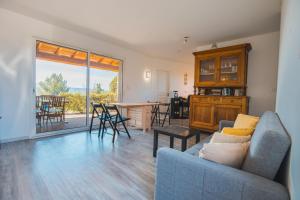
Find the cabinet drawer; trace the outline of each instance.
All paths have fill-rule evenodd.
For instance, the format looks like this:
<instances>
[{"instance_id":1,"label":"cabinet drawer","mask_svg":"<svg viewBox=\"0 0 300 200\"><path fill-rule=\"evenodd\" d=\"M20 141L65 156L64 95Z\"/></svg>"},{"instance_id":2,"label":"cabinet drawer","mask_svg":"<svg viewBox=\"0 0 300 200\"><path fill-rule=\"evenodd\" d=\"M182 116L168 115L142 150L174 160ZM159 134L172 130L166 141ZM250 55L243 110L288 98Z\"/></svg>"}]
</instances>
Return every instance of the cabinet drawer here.
<instances>
[{"instance_id":1,"label":"cabinet drawer","mask_svg":"<svg viewBox=\"0 0 300 200\"><path fill-rule=\"evenodd\" d=\"M133 119L130 120L127 122L128 126L136 126L136 120L131 120Z\"/></svg>"},{"instance_id":2,"label":"cabinet drawer","mask_svg":"<svg viewBox=\"0 0 300 200\"><path fill-rule=\"evenodd\" d=\"M191 100L192 102L207 103L211 102L211 98L209 97L204 97L198 96L196 97L192 97Z\"/></svg>"},{"instance_id":3,"label":"cabinet drawer","mask_svg":"<svg viewBox=\"0 0 300 200\"><path fill-rule=\"evenodd\" d=\"M211 102L214 103L221 103L222 102L222 98L220 97L212 97Z\"/></svg>"},{"instance_id":4,"label":"cabinet drawer","mask_svg":"<svg viewBox=\"0 0 300 200\"><path fill-rule=\"evenodd\" d=\"M128 117L134 119L141 119L142 117L142 112L129 110L129 112L127 114Z\"/></svg>"},{"instance_id":5,"label":"cabinet drawer","mask_svg":"<svg viewBox=\"0 0 300 200\"><path fill-rule=\"evenodd\" d=\"M242 103L242 98L223 98L222 101L223 104L230 104L241 105Z\"/></svg>"},{"instance_id":6,"label":"cabinet drawer","mask_svg":"<svg viewBox=\"0 0 300 200\"><path fill-rule=\"evenodd\" d=\"M131 108L127 109L128 111L129 112L133 112L131 113L137 112L135 113L140 113L144 110L141 108Z\"/></svg>"}]
</instances>

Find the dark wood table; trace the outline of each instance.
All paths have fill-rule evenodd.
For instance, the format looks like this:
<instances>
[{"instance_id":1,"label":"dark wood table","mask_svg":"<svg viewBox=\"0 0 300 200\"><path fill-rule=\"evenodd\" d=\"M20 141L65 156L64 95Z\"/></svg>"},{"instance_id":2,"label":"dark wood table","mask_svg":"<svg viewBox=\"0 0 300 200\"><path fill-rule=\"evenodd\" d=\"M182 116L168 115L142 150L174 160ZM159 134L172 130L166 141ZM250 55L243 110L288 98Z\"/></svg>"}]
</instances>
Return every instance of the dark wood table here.
<instances>
[{"instance_id":1,"label":"dark wood table","mask_svg":"<svg viewBox=\"0 0 300 200\"><path fill-rule=\"evenodd\" d=\"M196 142L197 144L200 140L200 131L194 129L190 129L185 127L177 126L169 126L167 127L154 127L154 135L153 152L153 156L156 157L156 155L158 147L158 135L161 134L166 135L170 137L170 148L173 148L174 146L174 138L182 139L181 140L181 151L185 151L187 147L187 140L192 137L195 136L196 136Z\"/></svg>"}]
</instances>

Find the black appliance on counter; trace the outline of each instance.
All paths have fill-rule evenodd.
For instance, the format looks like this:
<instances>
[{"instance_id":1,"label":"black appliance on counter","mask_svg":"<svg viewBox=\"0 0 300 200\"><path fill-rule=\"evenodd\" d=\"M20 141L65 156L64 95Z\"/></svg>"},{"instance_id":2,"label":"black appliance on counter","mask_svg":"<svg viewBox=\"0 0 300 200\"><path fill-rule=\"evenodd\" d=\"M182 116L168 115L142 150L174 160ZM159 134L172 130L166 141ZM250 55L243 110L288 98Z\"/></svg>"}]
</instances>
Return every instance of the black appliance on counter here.
<instances>
[{"instance_id":1,"label":"black appliance on counter","mask_svg":"<svg viewBox=\"0 0 300 200\"><path fill-rule=\"evenodd\" d=\"M188 119L189 117L189 101L190 97L189 95L187 99L182 97L175 97L171 98L171 118L174 119Z\"/></svg>"}]
</instances>

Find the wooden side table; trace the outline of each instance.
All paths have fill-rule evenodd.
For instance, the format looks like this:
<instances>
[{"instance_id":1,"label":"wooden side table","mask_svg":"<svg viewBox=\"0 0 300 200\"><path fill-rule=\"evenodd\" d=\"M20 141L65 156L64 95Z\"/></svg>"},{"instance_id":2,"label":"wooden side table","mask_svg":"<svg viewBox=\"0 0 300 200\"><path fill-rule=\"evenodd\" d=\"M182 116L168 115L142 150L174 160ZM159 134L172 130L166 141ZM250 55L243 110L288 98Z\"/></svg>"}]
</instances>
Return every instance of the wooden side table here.
<instances>
[{"instance_id":1,"label":"wooden side table","mask_svg":"<svg viewBox=\"0 0 300 200\"><path fill-rule=\"evenodd\" d=\"M156 157L156 155L158 147L158 135L161 134L166 135L170 137L170 148L173 148L174 146L174 138L182 139L181 140L181 151L185 151L187 147L187 140L192 137L195 136L196 136L196 142L197 144L200 140L200 132L196 130L178 126L169 126L167 127L156 127L154 128L153 153L153 157Z\"/></svg>"},{"instance_id":2,"label":"wooden side table","mask_svg":"<svg viewBox=\"0 0 300 200\"><path fill-rule=\"evenodd\" d=\"M158 104L159 103L112 103L110 104L115 105L119 107L121 111L121 114L131 119L128 122L128 126L134 127L138 129L142 129L144 133L149 130L151 129L151 107ZM126 109L125 110L126 115L122 113L124 110L122 109Z\"/></svg>"}]
</instances>

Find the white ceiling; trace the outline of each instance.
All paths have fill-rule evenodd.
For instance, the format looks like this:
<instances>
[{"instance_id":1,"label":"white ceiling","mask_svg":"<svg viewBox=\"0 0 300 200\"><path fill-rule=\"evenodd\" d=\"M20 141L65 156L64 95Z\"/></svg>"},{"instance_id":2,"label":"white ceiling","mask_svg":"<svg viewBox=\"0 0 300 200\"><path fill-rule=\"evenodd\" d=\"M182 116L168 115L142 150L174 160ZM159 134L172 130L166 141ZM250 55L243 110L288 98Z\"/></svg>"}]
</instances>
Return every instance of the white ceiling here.
<instances>
[{"instance_id":1,"label":"white ceiling","mask_svg":"<svg viewBox=\"0 0 300 200\"><path fill-rule=\"evenodd\" d=\"M0 0L0 7L8 9L35 18L51 23L54 23L64 27L113 42L123 46L129 47L142 52L147 55L189 63L193 62L192 56L192 52L197 46L242 37L279 30L280 18L280 0L80 0L10 0ZM183 36L189 36L190 40L185 46L183 43Z\"/></svg>"}]
</instances>

